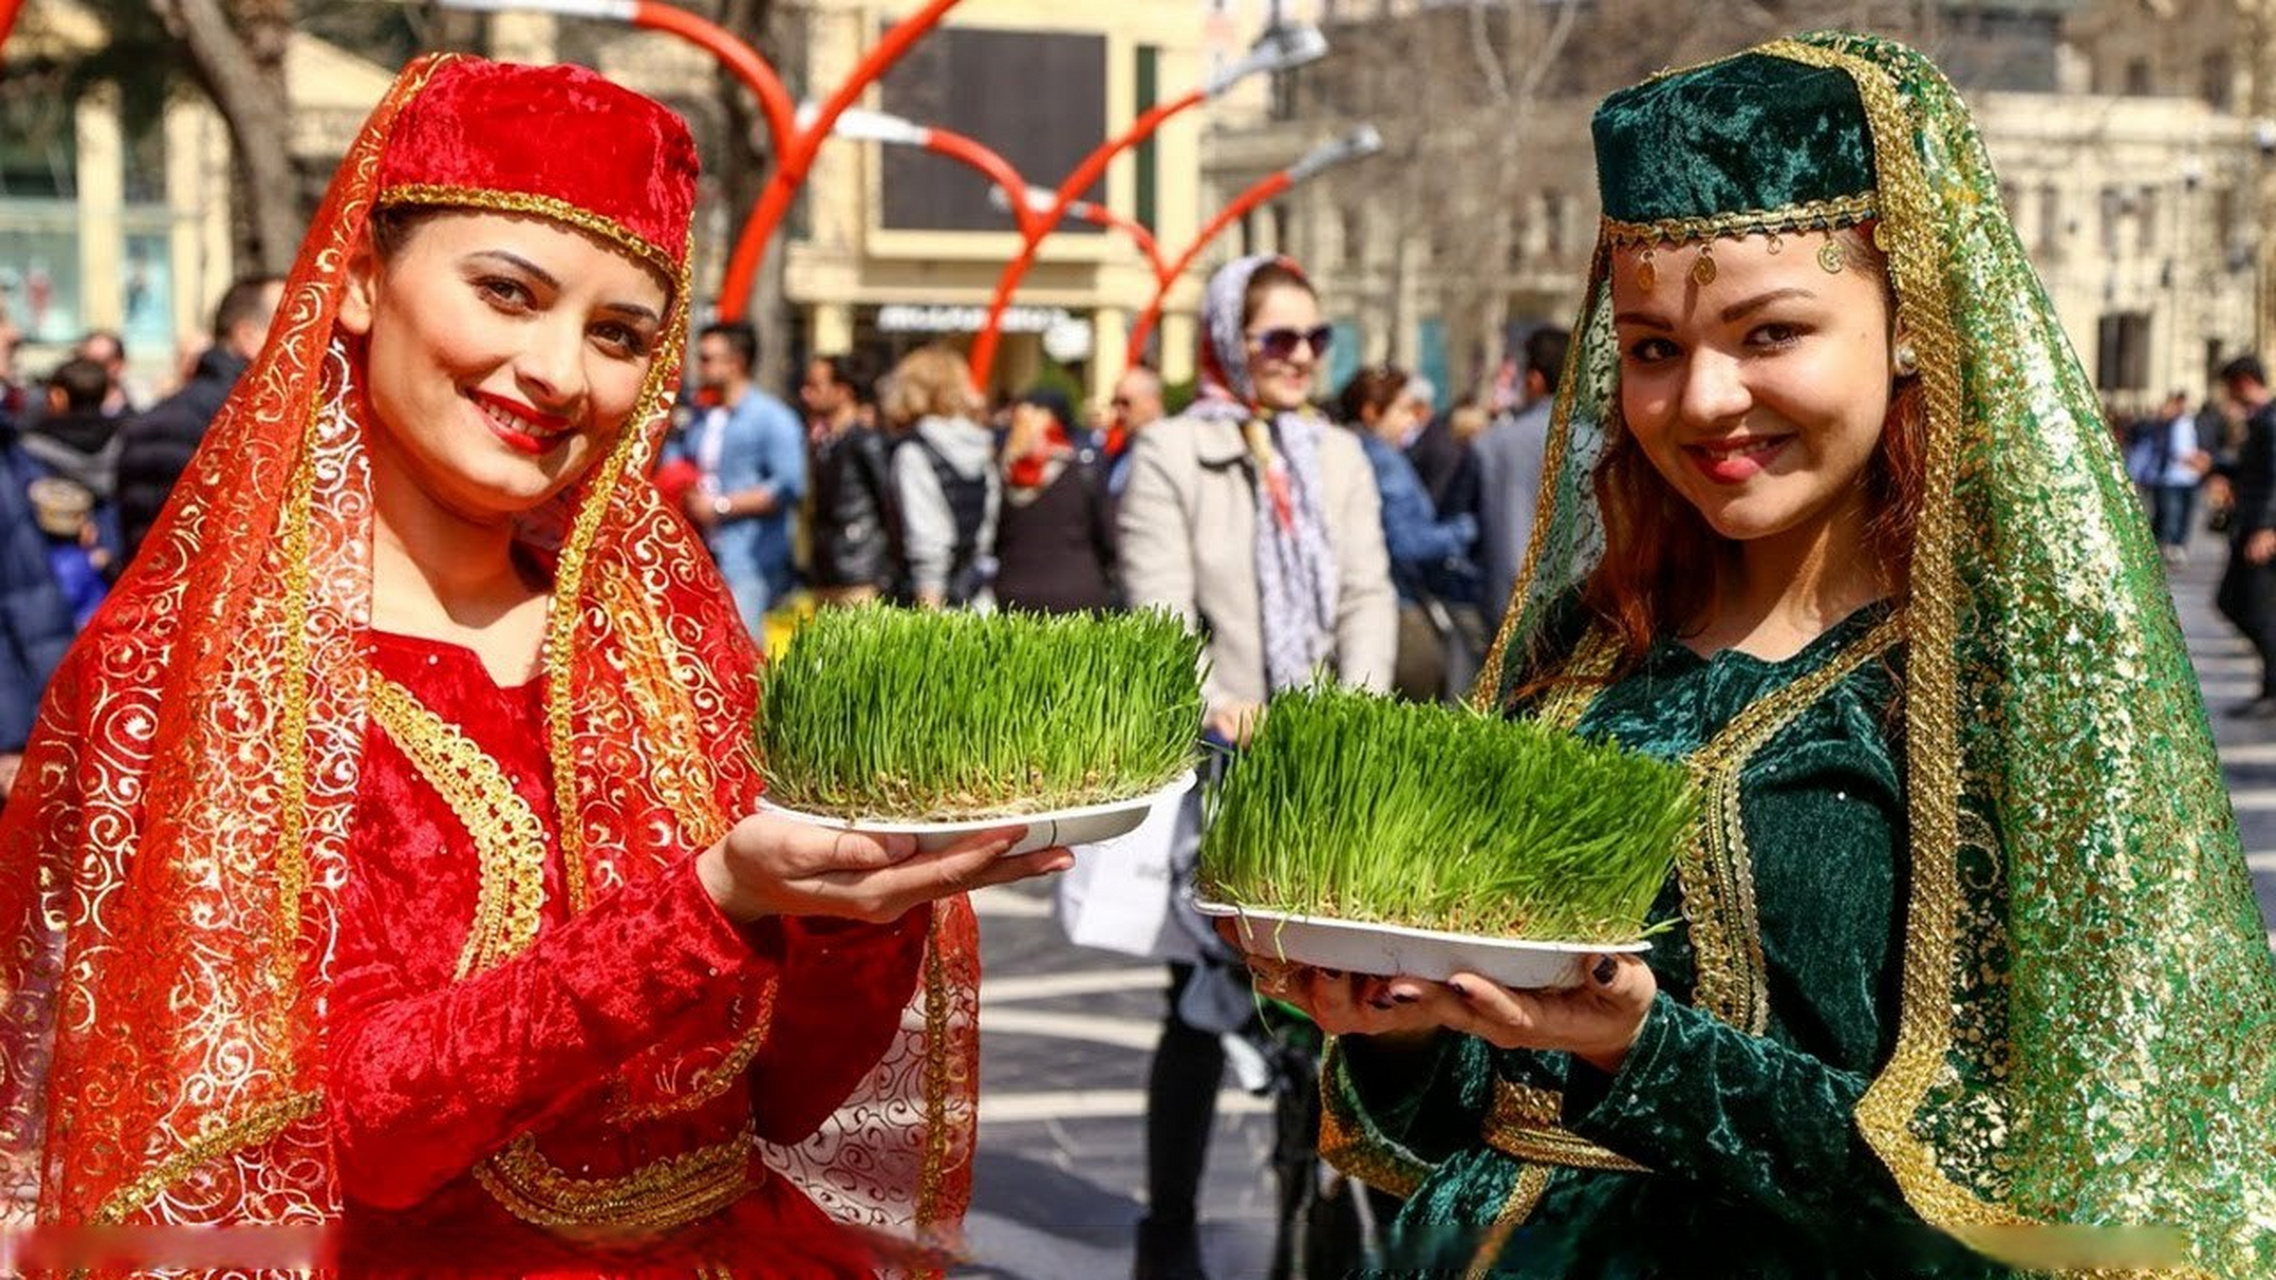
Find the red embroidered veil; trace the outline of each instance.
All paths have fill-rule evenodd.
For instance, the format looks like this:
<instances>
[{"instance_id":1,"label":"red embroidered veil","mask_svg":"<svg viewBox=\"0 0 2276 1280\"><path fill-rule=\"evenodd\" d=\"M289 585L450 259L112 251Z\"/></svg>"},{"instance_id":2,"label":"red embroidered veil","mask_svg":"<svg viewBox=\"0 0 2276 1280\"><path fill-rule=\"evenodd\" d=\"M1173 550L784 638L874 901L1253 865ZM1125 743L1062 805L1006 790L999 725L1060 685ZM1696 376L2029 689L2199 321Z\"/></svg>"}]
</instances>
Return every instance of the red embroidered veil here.
<instances>
[{"instance_id":1,"label":"red embroidered veil","mask_svg":"<svg viewBox=\"0 0 2276 1280\"><path fill-rule=\"evenodd\" d=\"M758 658L707 555L647 480L686 339L694 150L678 117L585 71L552 67L542 79L475 59L439 54L406 67L342 161L290 276L270 341L228 400L141 555L56 676L0 832L0 1223L313 1224L341 1211L323 1111L323 1032L338 899L367 718L362 637L369 622L371 507L353 357L333 333L344 268L374 208L400 202L545 216L596 235L660 268L676 282L670 319L629 429L531 531L558 555L544 659L553 777L572 908L715 842L760 792L750 733ZM810 1141L767 1158L838 1219L918 1235L952 1231L969 1200L978 940L962 898L936 905L919 989L897 1039L864 1085ZM765 1042L763 1016L696 1053L647 1055L623 1071L624 1098L638 1108L725 1087Z\"/></svg>"}]
</instances>

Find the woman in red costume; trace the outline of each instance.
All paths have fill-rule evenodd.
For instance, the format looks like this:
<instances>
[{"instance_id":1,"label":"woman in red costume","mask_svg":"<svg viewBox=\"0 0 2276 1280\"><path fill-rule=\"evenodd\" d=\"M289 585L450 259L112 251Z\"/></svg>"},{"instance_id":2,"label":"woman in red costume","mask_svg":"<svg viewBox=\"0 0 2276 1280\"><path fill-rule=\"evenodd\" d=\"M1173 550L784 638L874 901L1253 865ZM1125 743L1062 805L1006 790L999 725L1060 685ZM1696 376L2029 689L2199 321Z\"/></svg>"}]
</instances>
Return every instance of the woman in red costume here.
<instances>
[{"instance_id":1,"label":"woman in red costume","mask_svg":"<svg viewBox=\"0 0 2276 1280\"><path fill-rule=\"evenodd\" d=\"M143 1241L148 1266L187 1236L100 1227L329 1225L344 1273L833 1276L869 1273L871 1240L952 1233L966 1202L973 1110L974 924L959 890L1062 867L1063 850L1001 859L1010 831L936 854L751 816L760 787L750 736L757 658L708 559L646 480L685 336L695 151L678 117L587 72L441 56L407 68L345 158L293 271L273 339L236 390L143 554L54 681L0 832L0 1208L53 1241Z\"/></svg>"}]
</instances>

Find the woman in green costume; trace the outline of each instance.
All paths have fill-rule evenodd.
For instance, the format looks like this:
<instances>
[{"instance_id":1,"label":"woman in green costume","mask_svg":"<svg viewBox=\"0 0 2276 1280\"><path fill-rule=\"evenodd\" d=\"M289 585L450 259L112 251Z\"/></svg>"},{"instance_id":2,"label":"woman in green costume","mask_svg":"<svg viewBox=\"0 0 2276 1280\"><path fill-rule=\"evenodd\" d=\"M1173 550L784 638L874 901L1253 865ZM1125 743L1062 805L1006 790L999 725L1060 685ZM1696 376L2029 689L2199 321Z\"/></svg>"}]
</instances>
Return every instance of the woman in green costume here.
<instances>
[{"instance_id":1,"label":"woman in green costume","mask_svg":"<svg viewBox=\"0 0 2276 1280\"><path fill-rule=\"evenodd\" d=\"M1656 912L1671 923L1646 958L1603 959L1573 992L1510 992L1469 974L1443 984L1360 978L1257 961L1261 986L1298 1001L1339 1037L1325 1076L1324 1150L1348 1171L1407 1197L1392 1273L1548 1277L1960 1277L2152 1266L2236 1279L2276 1275L2276 979L2188 661L2154 552L2084 376L2018 243L1975 128L1947 81L1914 51L1874 38L1830 33L1774 44L1613 94L1594 120L1605 218L1551 438L1529 562L1478 691L1481 702L1685 761L1701 788L1703 817Z\"/></svg>"}]
</instances>

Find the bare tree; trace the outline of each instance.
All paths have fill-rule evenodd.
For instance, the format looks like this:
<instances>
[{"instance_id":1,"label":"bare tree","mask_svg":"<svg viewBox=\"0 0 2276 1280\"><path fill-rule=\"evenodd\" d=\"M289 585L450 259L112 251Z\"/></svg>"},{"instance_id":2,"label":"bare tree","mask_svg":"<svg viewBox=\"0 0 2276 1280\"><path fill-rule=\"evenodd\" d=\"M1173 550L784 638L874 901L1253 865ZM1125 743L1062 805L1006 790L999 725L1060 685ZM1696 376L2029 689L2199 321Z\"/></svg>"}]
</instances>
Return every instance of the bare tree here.
<instances>
[{"instance_id":1,"label":"bare tree","mask_svg":"<svg viewBox=\"0 0 2276 1280\"><path fill-rule=\"evenodd\" d=\"M191 71L221 115L230 134L250 243L251 268L280 273L290 268L303 232L305 217L290 149L291 105L285 82L284 58L295 15L295 0L148 0L182 45Z\"/></svg>"}]
</instances>

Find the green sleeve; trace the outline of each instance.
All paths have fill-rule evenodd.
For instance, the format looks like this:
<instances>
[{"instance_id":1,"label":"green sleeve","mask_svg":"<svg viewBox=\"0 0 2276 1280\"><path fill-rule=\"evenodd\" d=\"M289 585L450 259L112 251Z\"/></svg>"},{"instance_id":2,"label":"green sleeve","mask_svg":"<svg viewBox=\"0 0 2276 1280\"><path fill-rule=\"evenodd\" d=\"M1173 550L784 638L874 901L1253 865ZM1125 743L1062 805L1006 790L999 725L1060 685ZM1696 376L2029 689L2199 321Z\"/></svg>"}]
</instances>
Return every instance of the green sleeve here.
<instances>
[{"instance_id":1,"label":"green sleeve","mask_svg":"<svg viewBox=\"0 0 2276 1280\"><path fill-rule=\"evenodd\" d=\"M1345 1174L1400 1196L1409 1197L1448 1154L1477 1144L1481 1121L1491 1103L1493 1072L1489 1047L1475 1037L1441 1034L1424 1047L1391 1050L1360 1036L1333 1038L1323 1061L1321 1154Z\"/></svg>"}]
</instances>

